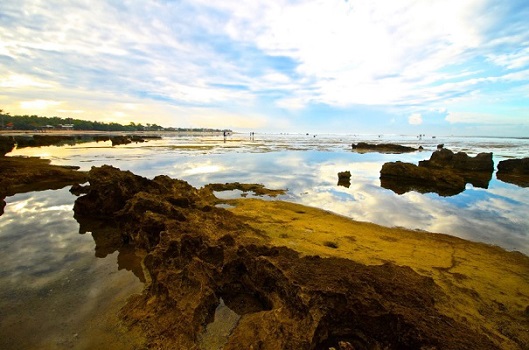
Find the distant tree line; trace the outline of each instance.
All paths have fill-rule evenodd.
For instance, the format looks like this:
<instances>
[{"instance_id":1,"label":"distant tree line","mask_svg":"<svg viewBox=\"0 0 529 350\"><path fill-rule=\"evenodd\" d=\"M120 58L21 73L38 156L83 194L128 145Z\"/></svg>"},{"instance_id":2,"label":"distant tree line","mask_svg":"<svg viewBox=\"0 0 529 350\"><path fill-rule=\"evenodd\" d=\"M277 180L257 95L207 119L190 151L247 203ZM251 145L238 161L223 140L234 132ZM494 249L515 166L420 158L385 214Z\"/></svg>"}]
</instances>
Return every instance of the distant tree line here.
<instances>
[{"instance_id":1,"label":"distant tree line","mask_svg":"<svg viewBox=\"0 0 529 350\"><path fill-rule=\"evenodd\" d=\"M199 128L165 128L156 124L146 123L146 124L131 122L127 125L112 122L110 123L83 120L70 118L48 117L33 115L11 115L0 109L0 129L25 130L36 130L45 128L50 126L58 128L65 125L73 125L74 130L116 131L160 131L164 130L169 131L197 131L220 132L224 130Z\"/></svg>"}]
</instances>

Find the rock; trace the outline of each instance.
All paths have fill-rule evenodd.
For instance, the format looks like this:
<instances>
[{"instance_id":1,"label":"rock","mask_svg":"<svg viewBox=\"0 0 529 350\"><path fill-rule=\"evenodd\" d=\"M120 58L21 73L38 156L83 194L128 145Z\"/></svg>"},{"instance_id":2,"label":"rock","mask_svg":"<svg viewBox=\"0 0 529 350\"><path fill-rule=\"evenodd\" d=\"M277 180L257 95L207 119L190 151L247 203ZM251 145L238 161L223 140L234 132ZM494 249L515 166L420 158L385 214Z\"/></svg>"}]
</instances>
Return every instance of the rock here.
<instances>
[{"instance_id":1,"label":"rock","mask_svg":"<svg viewBox=\"0 0 529 350\"><path fill-rule=\"evenodd\" d=\"M352 149L360 153L375 152L396 154L414 152L418 150L416 148L394 144L371 144L363 142L360 142L356 144L352 144Z\"/></svg>"},{"instance_id":2,"label":"rock","mask_svg":"<svg viewBox=\"0 0 529 350\"><path fill-rule=\"evenodd\" d=\"M523 158L521 159L511 159L500 161L498 165L498 170L496 175L499 180L517 185L521 187L529 187L529 158Z\"/></svg>"},{"instance_id":3,"label":"rock","mask_svg":"<svg viewBox=\"0 0 529 350\"><path fill-rule=\"evenodd\" d=\"M15 146L15 141L13 137L8 137L0 136L0 157L2 157L13 150Z\"/></svg>"},{"instance_id":4,"label":"rock","mask_svg":"<svg viewBox=\"0 0 529 350\"><path fill-rule=\"evenodd\" d=\"M424 160L419 162L419 167L424 167L442 169L451 169L459 171L473 171L488 172L492 173L494 169L494 165L492 157L492 153L480 153L474 157L470 157L464 152L459 152L454 154L451 150L442 148L432 153L430 160Z\"/></svg>"},{"instance_id":5,"label":"rock","mask_svg":"<svg viewBox=\"0 0 529 350\"><path fill-rule=\"evenodd\" d=\"M278 195L282 195L286 193L286 190L281 189L275 190L266 188L263 184L242 184L238 182L234 182L232 183L227 183L223 184L217 183L209 184L204 187L208 190L220 192L227 191L239 190L246 193L249 192L253 192L257 196L264 196L277 197Z\"/></svg>"},{"instance_id":6,"label":"rock","mask_svg":"<svg viewBox=\"0 0 529 350\"><path fill-rule=\"evenodd\" d=\"M79 196L82 194L87 194L89 190L89 187L87 186L83 186L79 184L75 184L71 186L70 192L73 194L77 196Z\"/></svg>"},{"instance_id":7,"label":"rock","mask_svg":"<svg viewBox=\"0 0 529 350\"><path fill-rule=\"evenodd\" d=\"M525 175L529 176L529 158L524 158L520 159L511 159L500 161L498 165L498 171L497 173L502 175L506 174L513 175Z\"/></svg>"},{"instance_id":8,"label":"rock","mask_svg":"<svg viewBox=\"0 0 529 350\"><path fill-rule=\"evenodd\" d=\"M17 148L35 147L39 147L57 145L62 145L67 144L71 145L76 144L77 140L75 136L61 135L34 135L32 136L15 136L14 138L17 144Z\"/></svg>"},{"instance_id":9,"label":"rock","mask_svg":"<svg viewBox=\"0 0 529 350\"><path fill-rule=\"evenodd\" d=\"M461 176L449 171L440 169L430 169L422 167L409 163L398 162L389 162L384 164L380 172L381 186L392 190L398 194L402 194L411 191L416 191L422 193L435 192L442 196L452 196L465 191L465 179Z\"/></svg>"},{"instance_id":10,"label":"rock","mask_svg":"<svg viewBox=\"0 0 529 350\"><path fill-rule=\"evenodd\" d=\"M18 193L51 189L58 189L70 185L86 182L87 174L83 172L76 171L77 167L73 167L50 165L50 161L34 157L24 158L26 157L0 157L0 196L5 195L9 196Z\"/></svg>"},{"instance_id":11,"label":"rock","mask_svg":"<svg viewBox=\"0 0 529 350\"><path fill-rule=\"evenodd\" d=\"M492 153L481 153L474 157L469 157L465 152L459 152L455 154L450 150L440 147L444 145L440 144L436 152L433 152L429 160L419 161L418 167L413 164L399 162L385 163L381 170L381 186L385 188L390 189L399 194L414 190L422 193L435 192L442 196L450 196L455 195L464 191L466 183L471 183L474 187L487 188L492 177L493 166Z\"/></svg>"},{"instance_id":12,"label":"rock","mask_svg":"<svg viewBox=\"0 0 529 350\"><path fill-rule=\"evenodd\" d=\"M343 172L339 172L338 175L338 181L337 185L349 188L351 184L350 179L351 179L351 175L350 171L345 171Z\"/></svg>"},{"instance_id":13,"label":"rock","mask_svg":"<svg viewBox=\"0 0 529 350\"><path fill-rule=\"evenodd\" d=\"M132 143L131 139L129 137L125 136L114 136L110 138L113 147L114 146L128 144Z\"/></svg>"},{"instance_id":14,"label":"rock","mask_svg":"<svg viewBox=\"0 0 529 350\"><path fill-rule=\"evenodd\" d=\"M149 275L149 283L142 294L131 297L119 314L125 324L148 334L150 348L195 348L197 340L213 317L221 298L227 307L243 316L234 327L222 349L310 349L349 345L355 348L403 348L442 347L448 349L497 349L490 340L465 324L441 314L436 307L436 301L448 297L430 277L422 276L410 268L388 263L381 265L364 265L348 259L302 255L289 248L269 246L262 232L249 226L242 217L214 205L216 200L210 188L199 190L182 181L162 176L150 180L107 166L92 169L89 174L90 192L77 200L74 209L77 217L110 220L118 225L119 239L108 240L119 245L120 241L132 243L146 252L143 264Z\"/></svg>"}]
</instances>

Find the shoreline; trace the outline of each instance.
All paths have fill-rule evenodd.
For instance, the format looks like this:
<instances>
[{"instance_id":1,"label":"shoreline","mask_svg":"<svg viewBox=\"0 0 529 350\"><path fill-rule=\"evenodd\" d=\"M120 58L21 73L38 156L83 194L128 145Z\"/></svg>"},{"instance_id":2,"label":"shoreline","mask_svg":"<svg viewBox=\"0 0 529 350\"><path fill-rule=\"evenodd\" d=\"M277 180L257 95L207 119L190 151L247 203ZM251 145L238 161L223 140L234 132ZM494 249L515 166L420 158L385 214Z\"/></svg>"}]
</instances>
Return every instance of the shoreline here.
<instances>
[{"instance_id":1,"label":"shoreline","mask_svg":"<svg viewBox=\"0 0 529 350\"><path fill-rule=\"evenodd\" d=\"M219 200L205 189L192 189L177 180L162 177L160 185L168 188L183 187L168 197L165 190L138 197L138 191L151 183L127 172L116 172L114 176L125 176L127 187L133 186L128 196L144 202L131 202L119 210L132 210L125 218L105 209L101 214L116 218L126 235L138 231L129 237L148 252L145 265L152 278L142 295L134 297L122 308L121 317L127 326L148 332L150 347L163 346L168 340L160 336L165 332L174 333L173 345L191 344L189 339L204 331L201 325L210 322L211 308L222 294L231 308L234 300L246 300L234 283L250 278L252 282L243 288L254 289L259 298L245 303L256 303L257 311L238 310L242 315L227 343L227 349L254 344L262 338L261 327L277 331L277 324L286 327L291 336L312 339L318 334L318 344L328 344L322 338L329 337L340 324L325 325L328 336L320 335L324 314L311 333L295 327L291 322L307 322L306 318L296 319L289 313L274 314L277 310L308 307L303 300L291 299L290 294L295 286L312 283L294 293L310 299L322 296L324 290L340 291L340 268L364 271L366 277L385 291L376 298L391 316L397 309L405 319L410 337L427 337L430 345L436 342L454 342L450 334L428 333L424 317L436 317L489 341L498 348L521 349L529 344L529 295L523 292L529 290L529 257L517 252L509 252L501 248L464 240L453 236L394 228L359 222L322 210L288 202L253 199ZM201 243L187 252L191 260L181 267L189 273L201 275L210 268L229 271L231 257L237 249L247 255L238 263L256 268L255 275L223 277L236 279L230 283L224 280L214 282L205 277L180 276L176 269L158 258L183 259L183 245L196 240ZM188 297L198 304L190 310L183 309L181 315L171 313L172 294L184 292L181 288L167 284L169 276L176 276L191 284ZM178 323L192 314L201 315L190 329L167 329L165 322ZM383 345L398 341L388 334L378 337L362 327L359 332ZM27 167L27 172L36 174L35 159L21 158L19 168ZM388 273L387 269L412 285L403 284L395 285L384 277ZM218 291L204 295L191 286L199 282ZM361 340L350 334L336 335L337 339L348 340L360 347ZM373 298L369 291L356 290L357 295L351 296L344 290L344 298L360 297ZM312 268L322 268L322 275L314 275L307 269L315 260L320 258ZM92 190L96 190L100 174L89 175ZM57 178L48 172L49 161L39 160L47 176ZM258 286L259 280L268 276L271 286ZM310 281L295 279L296 274L310 274ZM28 182L46 182L41 173ZM84 173L75 176L74 182L84 182ZM251 329L258 334L249 338L243 334ZM108 187L113 191L119 188L119 180ZM189 233L184 235L178 233L182 224ZM281 290L266 289L281 282ZM265 261L272 270L259 270ZM229 204L228 209L215 208L220 203ZM58 167L68 173L81 173L68 168ZM413 283L424 284L424 290L414 288ZM177 252L169 253L174 245L182 247ZM424 311L414 310L413 303L418 303ZM134 190L133 181L144 184ZM332 305L327 300L320 307ZM271 342L272 346L287 346ZM91 197L87 203L96 204ZM407 293L414 296L408 301Z\"/></svg>"}]
</instances>

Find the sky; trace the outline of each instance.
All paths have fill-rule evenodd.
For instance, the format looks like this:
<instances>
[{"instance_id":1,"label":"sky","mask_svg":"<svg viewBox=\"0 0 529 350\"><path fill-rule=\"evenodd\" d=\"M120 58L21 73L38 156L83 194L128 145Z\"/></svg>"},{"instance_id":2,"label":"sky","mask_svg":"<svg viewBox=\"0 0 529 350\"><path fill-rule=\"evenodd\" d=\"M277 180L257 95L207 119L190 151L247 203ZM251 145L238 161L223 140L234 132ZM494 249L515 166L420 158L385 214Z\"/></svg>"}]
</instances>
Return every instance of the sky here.
<instances>
[{"instance_id":1,"label":"sky","mask_svg":"<svg viewBox=\"0 0 529 350\"><path fill-rule=\"evenodd\" d=\"M1 0L0 5L0 109L15 114L56 116L127 124L131 121L173 127L207 127L260 132L443 135L529 136L529 2L525 0L261 0L250 1L229 0Z\"/></svg>"}]
</instances>

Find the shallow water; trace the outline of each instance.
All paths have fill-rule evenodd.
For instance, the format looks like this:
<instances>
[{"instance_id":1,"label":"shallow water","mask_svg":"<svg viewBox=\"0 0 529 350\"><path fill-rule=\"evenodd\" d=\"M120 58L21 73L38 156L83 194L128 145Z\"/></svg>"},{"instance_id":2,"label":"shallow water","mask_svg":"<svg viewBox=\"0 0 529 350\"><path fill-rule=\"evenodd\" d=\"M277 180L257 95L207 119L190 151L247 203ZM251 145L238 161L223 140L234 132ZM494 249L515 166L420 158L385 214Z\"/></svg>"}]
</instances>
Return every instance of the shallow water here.
<instances>
[{"instance_id":1,"label":"shallow water","mask_svg":"<svg viewBox=\"0 0 529 350\"><path fill-rule=\"evenodd\" d=\"M454 151L464 151L472 155L482 152L493 152L495 164L504 159L529 157L529 139L491 138L437 138L419 139L415 136L341 135L256 135L254 140L244 135L233 135L224 142L222 137L204 137L173 135L160 140L114 147L108 142L94 142L62 147L23 148L7 155L40 156L51 159L54 164L79 165L84 171L106 163L150 178L162 174L185 180L196 187L215 182L261 183L272 189L288 189L287 193L277 198L325 209L357 220L449 234L475 241L488 243L529 254L529 189L498 181L494 173L487 189L470 186L462 193L449 197L411 192L400 195L381 187L379 177L383 163L398 160L415 163L429 158L439 142ZM134 348L134 344L120 344L115 314L128 295L141 290L141 284L131 271L117 270L117 251L101 259L95 257L95 245L90 234L79 235L79 225L73 218L72 206L76 198L64 189L18 195L7 198L5 213L0 220L0 348L57 348L90 348L85 342L93 332L107 334L101 338L125 348ZM391 142L417 147L422 144L426 151L407 154L354 153L349 145L360 141L371 142ZM350 188L338 186L337 173L348 170L352 173ZM241 196L240 190L218 196Z\"/></svg>"},{"instance_id":2,"label":"shallow water","mask_svg":"<svg viewBox=\"0 0 529 350\"><path fill-rule=\"evenodd\" d=\"M138 339L121 337L124 330L119 327L117 313L127 297L142 290L142 283L124 265L118 270L118 251L102 259L96 258L94 242L90 234L79 234L79 224L74 220L72 208L75 197L66 189L20 194L7 198L5 213L0 220L0 349L89 349L98 348L131 349L142 341Z\"/></svg>"},{"instance_id":3,"label":"shallow water","mask_svg":"<svg viewBox=\"0 0 529 350\"><path fill-rule=\"evenodd\" d=\"M380 170L384 162L400 160L417 164L419 160L428 159L439 142L454 151L464 151L472 155L482 152L493 152L495 164L504 159L529 157L529 139L458 137L418 138L414 136L342 135L257 135L252 139L245 135L235 134L224 141L222 137L173 136L138 144L114 147L108 142L81 144L74 146L15 150L10 155L38 155L52 159L55 164L79 165L84 170L107 163L149 178L162 174L182 179L197 187L214 182L262 183L269 188L281 188L289 190L281 199L321 208L362 221L368 221L387 226L398 226L449 234L472 240L498 245L510 250L517 250L529 255L529 220L526 215L529 208L529 188L523 188L497 180L494 173L487 189L475 188L469 184L464 192L451 197L443 197L434 193L422 194L414 191L399 195L380 186ZM423 146L425 151L406 154L354 153L349 145L360 141L373 142L392 142L416 147ZM350 188L337 186L337 172L349 170L352 175Z\"/></svg>"}]
</instances>

